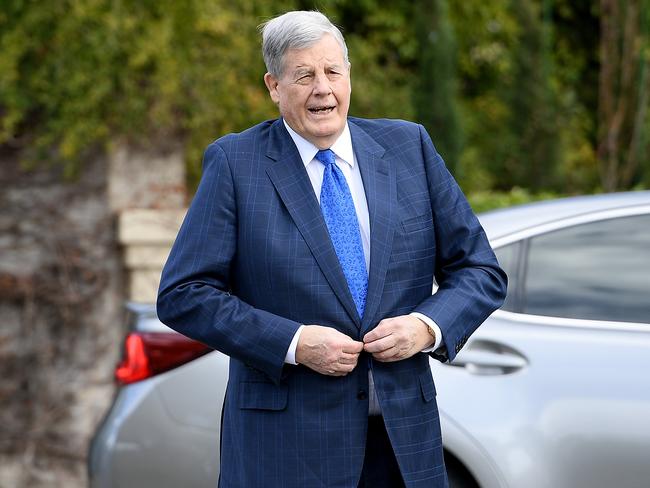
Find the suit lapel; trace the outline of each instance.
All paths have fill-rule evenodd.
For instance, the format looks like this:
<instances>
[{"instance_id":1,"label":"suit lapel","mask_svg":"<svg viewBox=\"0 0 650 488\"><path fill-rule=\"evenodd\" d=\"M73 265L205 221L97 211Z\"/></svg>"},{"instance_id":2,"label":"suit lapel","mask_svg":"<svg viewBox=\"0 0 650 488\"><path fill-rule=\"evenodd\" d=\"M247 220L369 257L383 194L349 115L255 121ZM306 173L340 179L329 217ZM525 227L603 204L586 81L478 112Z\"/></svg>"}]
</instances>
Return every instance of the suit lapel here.
<instances>
[{"instance_id":1,"label":"suit lapel","mask_svg":"<svg viewBox=\"0 0 650 488\"><path fill-rule=\"evenodd\" d=\"M375 323L375 319L381 300L392 245L394 230L394 203L396 199L396 179L393 167L382 157L385 152L384 148L353 122L348 120L356 158L360 168L368 205L370 221L370 265L367 300L361 330L365 331Z\"/></svg>"},{"instance_id":2,"label":"suit lapel","mask_svg":"<svg viewBox=\"0 0 650 488\"><path fill-rule=\"evenodd\" d=\"M297 149L283 124L282 119L278 119L271 128L267 150L267 156L275 161L266 171L294 222L331 287L357 327L362 325L346 280L335 252L316 197L305 168Z\"/></svg>"}]
</instances>

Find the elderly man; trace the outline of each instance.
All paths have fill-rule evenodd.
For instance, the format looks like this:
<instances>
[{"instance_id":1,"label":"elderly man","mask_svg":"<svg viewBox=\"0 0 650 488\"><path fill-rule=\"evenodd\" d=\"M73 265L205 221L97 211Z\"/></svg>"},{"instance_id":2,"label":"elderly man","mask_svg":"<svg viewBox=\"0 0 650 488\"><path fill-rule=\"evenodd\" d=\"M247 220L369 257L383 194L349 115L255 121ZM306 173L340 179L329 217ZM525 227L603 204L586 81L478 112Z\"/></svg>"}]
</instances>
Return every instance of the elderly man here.
<instances>
[{"instance_id":1,"label":"elderly man","mask_svg":"<svg viewBox=\"0 0 650 488\"><path fill-rule=\"evenodd\" d=\"M347 47L339 30L321 13L291 11L263 25L263 53L268 72L263 79L282 117L216 140L205 152L203 178L164 269L158 300L158 315L169 326L230 356L230 375L223 411L220 487L447 487L435 390L428 359L452 360L474 330L501 304L507 284L483 231L422 126L402 121L348 118L351 89ZM435 276L439 290L431 295Z\"/></svg>"}]
</instances>

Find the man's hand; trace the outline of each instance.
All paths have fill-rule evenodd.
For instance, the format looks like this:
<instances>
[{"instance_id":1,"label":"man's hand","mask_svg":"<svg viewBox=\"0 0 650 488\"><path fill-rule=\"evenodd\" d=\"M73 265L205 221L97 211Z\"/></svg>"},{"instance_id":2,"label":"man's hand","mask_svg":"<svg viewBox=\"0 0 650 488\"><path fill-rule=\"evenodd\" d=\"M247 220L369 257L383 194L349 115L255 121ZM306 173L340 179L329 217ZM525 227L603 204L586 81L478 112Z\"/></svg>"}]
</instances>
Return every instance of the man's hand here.
<instances>
[{"instance_id":1,"label":"man's hand","mask_svg":"<svg viewBox=\"0 0 650 488\"><path fill-rule=\"evenodd\" d=\"M383 319L375 328L363 337L364 350L372 355L376 360L384 362L396 361L408 358L430 346L435 342L435 338L429 333L428 326L419 318L409 315L403 315L395 317Z\"/></svg>"},{"instance_id":2,"label":"man's hand","mask_svg":"<svg viewBox=\"0 0 650 488\"><path fill-rule=\"evenodd\" d=\"M331 327L308 325L301 330L296 351L296 362L304 365L321 374L333 376L345 376L355 368L360 353L363 349L363 343L357 341Z\"/></svg>"}]
</instances>

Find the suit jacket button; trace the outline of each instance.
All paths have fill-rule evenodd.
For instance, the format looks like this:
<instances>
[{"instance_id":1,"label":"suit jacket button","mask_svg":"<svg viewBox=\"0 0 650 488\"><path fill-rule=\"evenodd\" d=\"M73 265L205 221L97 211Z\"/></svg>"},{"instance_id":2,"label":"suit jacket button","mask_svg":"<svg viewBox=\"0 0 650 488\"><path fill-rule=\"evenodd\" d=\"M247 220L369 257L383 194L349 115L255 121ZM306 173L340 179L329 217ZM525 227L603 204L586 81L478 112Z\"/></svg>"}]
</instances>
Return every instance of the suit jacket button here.
<instances>
[{"instance_id":1,"label":"suit jacket button","mask_svg":"<svg viewBox=\"0 0 650 488\"><path fill-rule=\"evenodd\" d=\"M365 390L361 389L362 390L359 390L357 394L357 398L360 400L364 400L367 398L367 394Z\"/></svg>"}]
</instances>

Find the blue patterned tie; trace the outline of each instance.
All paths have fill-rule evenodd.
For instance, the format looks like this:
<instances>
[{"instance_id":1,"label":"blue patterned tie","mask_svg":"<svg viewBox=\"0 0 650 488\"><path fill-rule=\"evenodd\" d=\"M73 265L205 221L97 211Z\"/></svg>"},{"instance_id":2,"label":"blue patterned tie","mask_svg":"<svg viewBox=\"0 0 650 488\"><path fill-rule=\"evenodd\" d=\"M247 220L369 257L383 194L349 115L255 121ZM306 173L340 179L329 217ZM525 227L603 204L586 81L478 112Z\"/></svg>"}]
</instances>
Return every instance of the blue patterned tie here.
<instances>
[{"instance_id":1,"label":"blue patterned tie","mask_svg":"<svg viewBox=\"0 0 650 488\"><path fill-rule=\"evenodd\" d=\"M331 149L318 151L315 157L325 165L320 198L320 207L336 253L342 268L357 309L359 317L363 317L366 301L368 280L359 225L352 197L344 175L335 162L335 156Z\"/></svg>"}]
</instances>

